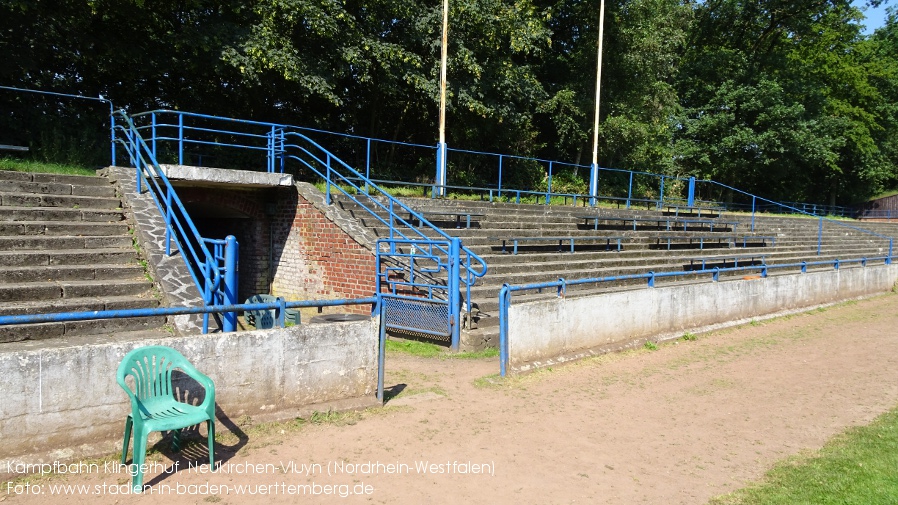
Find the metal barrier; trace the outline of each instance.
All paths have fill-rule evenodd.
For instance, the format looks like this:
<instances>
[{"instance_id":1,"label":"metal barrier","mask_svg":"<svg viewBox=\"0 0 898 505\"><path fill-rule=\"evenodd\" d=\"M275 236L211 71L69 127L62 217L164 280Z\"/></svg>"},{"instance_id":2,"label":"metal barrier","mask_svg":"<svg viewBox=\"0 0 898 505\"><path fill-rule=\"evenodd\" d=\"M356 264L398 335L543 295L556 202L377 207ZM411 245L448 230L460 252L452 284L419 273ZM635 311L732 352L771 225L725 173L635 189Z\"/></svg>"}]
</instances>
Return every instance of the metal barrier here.
<instances>
[{"instance_id":1,"label":"metal barrier","mask_svg":"<svg viewBox=\"0 0 898 505\"><path fill-rule=\"evenodd\" d=\"M540 292L544 289L555 289L557 297L564 297L568 286L625 280L644 279L648 288L654 288L657 279L664 278L682 277L692 275L710 275L713 281L717 282L721 273L729 272L758 271L761 278L767 278L769 270L778 269L798 268L801 273L807 273L808 267L823 266L831 266L836 270L845 265L858 264L865 268L868 263L881 261L887 265L891 264L893 258L891 249L889 255L876 257L845 260L837 259L833 260L770 265L765 264L735 267L730 267L683 271L659 272L650 272L639 274L570 280L560 279L556 281L515 286L504 284L498 295L500 332L499 337L500 365L500 376L505 377L507 372L508 356L508 309L511 303L511 296L513 292L536 290Z\"/></svg>"},{"instance_id":2,"label":"metal barrier","mask_svg":"<svg viewBox=\"0 0 898 505\"><path fill-rule=\"evenodd\" d=\"M288 162L321 178L325 183L325 199L328 204L332 203L332 193L337 191L364 210L377 221L389 229L389 238L401 241L429 241L433 235L437 240L430 245L433 254L440 256L443 263L461 270L457 273L450 269L443 272L447 277L445 291L431 290L416 304L406 304L402 309L425 315L434 306L447 304L447 326L444 332L450 336L453 349L458 347L461 318L461 303L455 303L464 284L468 293L472 284L486 273L486 263L477 255L412 209L387 193L369 178L370 170L371 139L346 135L341 137L368 141L367 162L364 175L310 137L309 132L330 133L321 131L277 124L233 119L176 111L158 110L133 115L150 122L134 128L133 134L139 139L141 131L149 134L147 153L154 161L163 148L163 142L176 142L179 163L183 163L185 145L210 145L265 154L267 172L283 172ZM430 324L412 331L435 334ZM467 313L471 312L471 299L467 297ZM426 319L412 317L411 321L422 321ZM193 125L190 121L200 121L202 125ZM390 261L394 261L401 256L394 255ZM389 285L389 279L378 278ZM382 253L378 247L378 262ZM413 226L411 222L417 222L421 226ZM399 305L390 305L398 311Z\"/></svg>"},{"instance_id":3,"label":"metal barrier","mask_svg":"<svg viewBox=\"0 0 898 505\"><path fill-rule=\"evenodd\" d=\"M202 314L206 317L211 313L234 314L241 311L275 309L275 323L280 329L286 326L286 309L355 305L373 304L372 314L382 314L381 307L383 306L380 295L366 298L310 301L287 301L279 296L275 302L214 305L205 305L201 307L171 307L113 310L0 316L0 325L28 324L79 321L116 318L166 316L189 314ZM378 359L378 376L377 399L383 402L384 367L385 357L385 335L381 324Z\"/></svg>"},{"instance_id":4,"label":"metal barrier","mask_svg":"<svg viewBox=\"0 0 898 505\"><path fill-rule=\"evenodd\" d=\"M122 110L115 115L119 121L115 129L123 134L117 140L123 144L136 171L136 189L139 195L146 189L153 199L165 222L165 254L172 256L172 237L176 240L179 251L202 298L204 306L231 305L237 302L237 269L238 245L235 237L229 236L223 240L202 238L170 183L160 168L152 151L144 140L128 115ZM236 313L226 313L223 319L223 330L227 332L236 330ZM203 332L207 334L209 327L209 312L203 312Z\"/></svg>"}]
</instances>

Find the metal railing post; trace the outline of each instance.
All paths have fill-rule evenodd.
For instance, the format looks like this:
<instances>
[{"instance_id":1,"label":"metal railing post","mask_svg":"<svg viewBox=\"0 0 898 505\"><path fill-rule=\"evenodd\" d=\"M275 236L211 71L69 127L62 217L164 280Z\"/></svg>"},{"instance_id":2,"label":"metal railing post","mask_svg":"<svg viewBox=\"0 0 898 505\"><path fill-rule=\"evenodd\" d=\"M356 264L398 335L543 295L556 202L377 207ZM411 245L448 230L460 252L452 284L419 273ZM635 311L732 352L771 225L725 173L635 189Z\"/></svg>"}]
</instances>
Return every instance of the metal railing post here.
<instances>
[{"instance_id":1,"label":"metal railing post","mask_svg":"<svg viewBox=\"0 0 898 505\"><path fill-rule=\"evenodd\" d=\"M817 253L818 257L821 254L822 244L823 219L821 216L819 219L818 236Z\"/></svg>"},{"instance_id":2,"label":"metal railing post","mask_svg":"<svg viewBox=\"0 0 898 505\"><path fill-rule=\"evenodd\" d=\"M386 311L382 293L377 293L379 313L379 339L378 362L378 371L377 398L382 404L384 397L383 391L384 385L385 346L386 338Z\"/></svg>"},{"instance_id":3,"label":"metal railing post","mask_svg":"<svg viewBox=\"0 0 898 505\"><path fill-rule=\"evenodd\" d=\"M688 190L687 207L694 207L695 203L695 184L696 180L695 177L690 177L689 180Z\"/></svg>"},{"instance_id":4,"label":"metal railing post","mask_svg":"<svg viewBox=\"0 0 898 505\"><path fill-rule=\"evenodd\" d=\"M331 198L331 157L329 152L327 156L326 167L326 175L325 179L326 187L326 204L330 205L332 203Z\"/></svg>"},{"instance_id":5,"label":"metal railing post","mask_svg":"<svg viewBox=\"0 0 898 505\"><path fill-rule=\"evenodd\" d=\"M111 166L116 166L116 140L115 127L114 108L113 103L109 100L110 120L110 128L111 150Z\"/></svg>"},{"instance_id":6,"label":"metal railing post","mask_svg":"<svg viewBox=\"0 0 898 505\"><path fill-rule=\"evenodd\" d=\"M548 169L547 186L547 191L545 201L546 205L550 205L550 197L552 190L552 174L553 162L549 161Z\"/></svg>"},{"instance_id":7,"label":"metal railing post","mask_svg":"<svg viewBox=\"0 0 898 505\"><path fill-rule=\"evenodd\" d=\"M183 123L184 115L179 113L178 118L178 165L184 165L183 156L184 152L183 145L184 136L183 127Z\"/></svg>"},{"instance_id":8,"label":"metal railing post","mask_svg":"<svg viewBox=\"0 0 898 505\"><path fill-rule=\"evenodd\" d=\"M503 160L503 155L499 155L498 176L497 197L501 199L502 187L502 182Z\"/></svg>"},{"instance_id":9,"label":"metal railing post","mask_svg":"<svg viewBox=\"0 0 898 505\"><path fill-rule=\"evenodd\" d=\"M755 231L755 200L757 200L757 196L753 195L751 197L751 231Z\"/></svg>"},{"instance_id":10,"label":"metal railing post","mask_svg":"<svg viewBox=\"0 0 898 505\"><path fill-rule=\"evenodd\" d=\"M171 256L171 240L172 226L171 224L173 215L172 210L172 197L171 199L172 192L170 188L166 188L166 204L165 223L166 227L165 234L165 252L166 256Z\"/></svg>"},{"instance_id":11,"label":"metal railing post","mask_svg":"<svg viewBox=\"0 0 898 505\"><path fill-rule=\"evenodd\" d=\"M159 159L157 158L156 123L156 115L154 111L151 115L151 131L152 135L151 144L151 149L152 155L154 159Z\"/></svg>"},{"instance_id":12,"label":"metal railing post","mask_svg":"<svg viewBox=\"0 0 898 505\"><path fill-rule=\"evenodd\" d=\"M228 305L232 305L237 304L238 288L238 280L237 267L239 256L238 244L236 238L232 235L228 235L225 240L224 255L224 284L223 289L224 299L223 304ZM223 316L223 332L230 332L236 331L237 327L237 312L226 312ZM279 320L282 320L284 311L282 309Z\"/></svg>"},{"instance_id":13,"label":"metal railing post","mask_svg":"<svg viewBox=\"0 0 898 505\"><path fill-rule=\"evenodd\" d=\"M371 138L367 138L366 161L366 181L364 186L364 190L365 194L368 194L369 188L368 184L368 180L370 180L370 170L371 148Z\"/></svg>"},{"instance_id":14,"label":"metal railing post","mask_svg":"<svg viewBox=\"0 0 898 505\"><path fill-rule=\"evenodd\" d=\"M460 298L460 260L461 242L458 237L453 237L450 242L449 261L448 283L449 321L451 336L451 347L453 351L458 351L460 342L460 311L461 307Z\"/></svg>"},{"instance_id":15,"label":"metal railing post","mask_svg":"<svg viewBox=\"0 0 898 505\"><path fill-rule=\"evenodd\" d=\"M665 176L662 175L661 178L659 196L658 205L657 209L660 210L663 208L664 194L665 180Z\"/></svg>"},{"instance_id":16,"label":"metal railing post","mask_svg":"<svg viewBox=\"0 0 898 505\"><path fill-rule=\"evenodd\" d=\"M626 204L626 208L630 210L631 204L632 193L633 179L634 175L633 171L630 171L629 176L629 181L628 194Z\"/></svg>"},{"instance_id":17,"label":"metal railing post","mask_svg":"<svg viewBox=\"0 0 898 505\"><path fill-rule=\"evenodd\" d=\"M599 181L599 168L597 163L591 164L590 177L589 191L590 197L590 206L595 206L597 202L598 191Z\"/></svg>"},{"instance_id":18,"label":"metal railing post","mask_svg":"<svg viewBox=\"0 0 898 505\"><path fill-rule=\"evenodd\" d=\"M504 284L500 291L499 298L499 319L500 331L499 340L500 362L500 376L505 377L507 373L508 351L508 308L510 304L511 294L508 284Z\"/></svg>"}]
</instances>

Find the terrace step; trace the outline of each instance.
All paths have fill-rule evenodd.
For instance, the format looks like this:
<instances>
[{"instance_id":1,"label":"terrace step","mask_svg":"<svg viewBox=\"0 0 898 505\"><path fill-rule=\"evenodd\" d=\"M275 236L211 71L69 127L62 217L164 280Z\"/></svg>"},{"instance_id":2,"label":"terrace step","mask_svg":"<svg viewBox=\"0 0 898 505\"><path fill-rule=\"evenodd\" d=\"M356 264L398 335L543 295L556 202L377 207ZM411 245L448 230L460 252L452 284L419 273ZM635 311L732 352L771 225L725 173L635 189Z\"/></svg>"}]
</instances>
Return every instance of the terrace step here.
<instances>
[{"instance_id":1,"label":"terrace step","mask_svg":"<svg viewBox=\"0 0 898 505\"><path fill-rule=\"evenodd\" d=\"M114 188L106 178L49 174L37 174L0 171L0 315L13 315L151 308L160 306L153 287L138 259L129 228ZM62 338L138 331L153 335L168 335L159 328L167 322L164 316L147 317L0 326L0 342Z\"/></svg>"},{"instance_id":2,"label":"terrace step","mask_svg":"<svg viewBox=\"0 0 898 505\"><path fill-rule=\"evenodd\" d=\"M146 278L136 278L134 279L108 279L100 281L84 280L69 280L54 282L28 282L0 284L0 303L18 302L36 300L52 300L62 298L74 298L108 296L120 296L135 295L146 293L152 286ZM0 306L0 313L5 309Z\"/></svg>"},{"instance_id":3,"label":"terrace step","mask_svg":"<svg viewBox=\"0 0 898 505\"><path fill-rule=\"evenodd\" d=\"M78 196L70 195L39 194L12 192L5 192L0 189L0 206L7 207L44 207L78 209L115 209L121 207L121 200L115 197Z\"/></svg>"},{"instance_id":4,"label":"terrace step","mask_svg":"<svg viewBox=\"0 0 898 505\"><path fill-rule=\"evenodd\" d=\"M88 264L90 265L45 266L37 267L33 266L11 267L0 269L0 284L13 283L46 282L61 281L135 279L144 278L144 270L140 265L126 264Z\"/></svg>"},{"instance_id":5,"label":"terrace step","mask_svg":"<svg viewBox=\"0 0 898 505\"><path fill-rule=\"evenodd\" d=\"M33 236L23 235L21 236L0 236L0 251L36 251L66 249L90 249L113 248L126 248L131 246L132 240L129 235L106 236Z\"/></svg>"},{"instance_id":6,"label":"terrace step","mask_svg":"<svg viewBox=\"0 0 898 505\"><path fill-rule=\"evenodd\" d=\"M121 235L128 232L129 227L126 222L108 223L79 221L74 223L55 221L9 221L0 223L0 236L17 235L21 236L36 235L47 235L62 236L66 235L89 236L100 236Z\"/></svg>"},{"instance_id":7,"label":"terrace step","mask_svg":"<svg viewBox=\"0 0 898 505\"><path fill-rule=\"evenodd\" d=\"M4 267L54 265L54 266L99 264L103 265L114 264L135 264L135 250L130 245L126 247L98 248L85 248L76 250L60 249L52 249L24 251L0 251L0 266Z\"/></svg>"}]
</instances>

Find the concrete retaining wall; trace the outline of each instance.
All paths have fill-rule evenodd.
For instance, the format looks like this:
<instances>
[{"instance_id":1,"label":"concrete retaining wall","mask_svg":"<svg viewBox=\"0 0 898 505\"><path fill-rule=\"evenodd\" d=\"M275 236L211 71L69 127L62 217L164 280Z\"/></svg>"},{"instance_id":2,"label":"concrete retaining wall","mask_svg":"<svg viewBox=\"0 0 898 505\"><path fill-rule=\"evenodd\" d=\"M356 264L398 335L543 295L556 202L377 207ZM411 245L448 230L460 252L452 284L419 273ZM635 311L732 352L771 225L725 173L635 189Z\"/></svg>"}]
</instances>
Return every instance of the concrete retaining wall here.
<instances>
[{"instance_id":1,"label":"concrete retaining wall","mask_svg":"<svg viewBox=\"0 0 898 505\"><path fill-rule=\"evenodd\" d=\"M378 318L359 322L301 325L283 329L134 341L107 341L72 344L40 342L23 342L4 346L0 354L0 475L4 474L8 462L46 463L120 452L124 421L131 408L127 396L115 380L117 367L126 353L139 346L162 344L176 348L215 382L219 432L226 431L247 415L254 421L295 418L317 410L361 408L376 405Z\"/></svg>"},{"instance_id":2,"label":"concrete retaining wall","mask_svg":"<svg viewBox=\"0 0 898 505\"><path fill-rule=\"evenodd\" d=\"M645 340L657 341L680 336L686 331L727 322L732 322L886 292L893 287L898 279L898 266L881 265L802 274L775 275L764 279L711 282L642 289L571 299L559 298L543 301L515 304L513 297L509 312L508 346L510 371L521 371L600 353L643 344Z\"/></svg>"}]
</instances>

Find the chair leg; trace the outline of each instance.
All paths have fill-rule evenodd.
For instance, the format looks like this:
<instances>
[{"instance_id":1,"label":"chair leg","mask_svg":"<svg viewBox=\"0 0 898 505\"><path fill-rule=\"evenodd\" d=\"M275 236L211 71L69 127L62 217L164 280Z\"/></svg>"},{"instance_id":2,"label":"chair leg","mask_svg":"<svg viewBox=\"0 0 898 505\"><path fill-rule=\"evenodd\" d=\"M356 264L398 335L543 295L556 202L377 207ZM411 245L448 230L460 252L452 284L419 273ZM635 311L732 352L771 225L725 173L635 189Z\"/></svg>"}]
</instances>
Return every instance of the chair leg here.
<instances>
[{"instance_id":1,"label":"chair leg","mask_svg":"<svg viewBox=\"0 0 898 505\"><path fill-rule=\"evenodd\" d=\"M214 470L214 446L215 428L214 419L207 420L208 444L209 456L210 468Z\"/></svg>"},{"instance_id":2,"label":"chair leg","mask_svg":"<svg viewBox=\"0 0 898 505\"><path fill-rule=\"evenodd\" d=\"M173 430L173 439L171 448L175 452L181 451L181 439L182 429L181 428Z\"/></svg>"},{"instance_id":3,"label":"chair leg","mask_svg":"<svg viewBox=\"0 0 898 505\"><path fill-rule=\"evenodd\" d=\"M145 463L146 449L149 433L139 429L139 433L135 433L134 442L134 451L132 461L134 474L132 480L132 488L134 493L141 493L143 481L143 467Z\"/></svg>"},{"instance_id":4,"label":"chair leg","mask_svg":"<svg viewBox=\"0 0 898 505\"><path fill-rule=\"evenodd\" d=\"M125 464L129 447L133 422L131 415L128 415L125 422L124 436L122 449L121 460L121 464Z\"/></svg>"}]
</instances>

